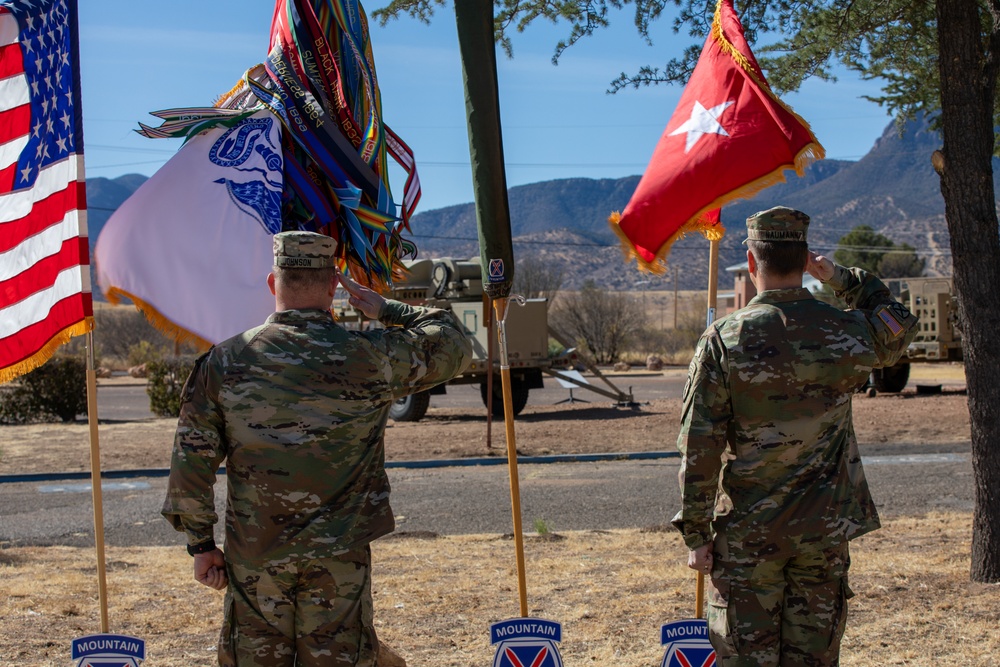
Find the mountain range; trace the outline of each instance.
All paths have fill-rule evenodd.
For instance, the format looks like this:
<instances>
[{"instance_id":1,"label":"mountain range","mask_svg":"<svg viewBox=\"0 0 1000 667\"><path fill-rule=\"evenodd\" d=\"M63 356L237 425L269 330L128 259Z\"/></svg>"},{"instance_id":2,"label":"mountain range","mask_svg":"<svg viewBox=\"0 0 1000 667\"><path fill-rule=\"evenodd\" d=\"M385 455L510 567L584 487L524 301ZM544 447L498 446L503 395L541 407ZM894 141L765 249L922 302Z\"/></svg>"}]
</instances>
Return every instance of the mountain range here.
<instances>
[{"instance_id":1,"label":"mountain range","mask_svg":"<svg viewBox=\"0 0 1000 667\"><path fill-rule=\"evenodd\" d=\"M779 204L803 210L811 216L809 245L818 251L832 253L839 239L858 225L867 225L898 243L910 244L927 262L927 275L951 275L950 249L939 180L930 163L930 154L941 146L941 138L924 119L898 126L892 122L867 154L858 161L822 160L809 166L802 177L786 171L788 180L765 190L753 199L737 201L723 208L722 223L729 230L719 245L721 268L745 262L743 223L750 214ZM612 290L630 290L640 283L650 290L672 288L675 274L679 289L705 289L708 277L708 242L696 233L676 242L668 258L666 275L654 276L638 272L634 261L626 265L617 237L607 225L608 214L624 208L641 178L637 175L615 179L556 179L510 188L508 194L515 258L533 257L562 270L565 288L577 288L589 279ZM419 213L410 222L421 257L478 257L475 204L467 203ZM131 173L114 179L87 178L90 238L95 239L111 214L147 177ZM732 281L724 275L719 277L720 291Z\"/></svg>"}]
</instances>

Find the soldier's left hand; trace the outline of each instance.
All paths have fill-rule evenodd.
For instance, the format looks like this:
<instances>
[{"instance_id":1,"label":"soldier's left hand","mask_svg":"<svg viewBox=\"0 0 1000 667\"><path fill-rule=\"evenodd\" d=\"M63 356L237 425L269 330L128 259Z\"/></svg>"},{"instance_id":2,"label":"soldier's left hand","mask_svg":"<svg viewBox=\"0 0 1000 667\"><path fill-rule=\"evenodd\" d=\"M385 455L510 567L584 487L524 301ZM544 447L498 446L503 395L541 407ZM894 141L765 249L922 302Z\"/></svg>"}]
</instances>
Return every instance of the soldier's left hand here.
<instances>
[{"instance_id":1,"label":"soldier's left hand","mask_svg":"<svg viewBox=\"0 0 1000 667\"><path fill-rule=\"evenodd\" d=\"M195 554L194 559L194 577L200 583L216 590L222 590L227 586L228 582L225 566L224 553L219 549L202 554Z\"/></svg>"},{"instance_id":2,"label":"soldier's left hand","mask_svg":"<svg viewBox=\"0 0 1000 667\"><path fill-rule=\"evenodd\" d=\"M706 575L710 575L713 565L713 543L710 542L693 550L689 551L688 563L688 567Z\"/></svg>"}]
</instances>

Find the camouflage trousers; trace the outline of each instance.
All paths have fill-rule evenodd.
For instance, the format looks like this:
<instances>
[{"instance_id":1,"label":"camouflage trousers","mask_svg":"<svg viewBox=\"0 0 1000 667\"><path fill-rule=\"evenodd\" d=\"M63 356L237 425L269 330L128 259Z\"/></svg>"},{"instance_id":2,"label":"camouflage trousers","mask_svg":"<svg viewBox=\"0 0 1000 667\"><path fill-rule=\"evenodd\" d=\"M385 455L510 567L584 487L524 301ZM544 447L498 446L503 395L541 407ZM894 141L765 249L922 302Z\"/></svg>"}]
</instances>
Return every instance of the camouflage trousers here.
<instances>
[{"instance_id":1,"label":"camouflage trousers","mask_svg":"<svg viewBox=\"0 0 1000 667\"><path fill-rule=\"evenodd\" d=\"M252 568L237 563L227 563L229 583L225 599L225 617L219 643L219 664L223 667L328 667L336 666L373 667L379 643L373 625L370 571L370 550L367 546L335 557L308 561L270 563Z\"/></svg>"},{"instance_id":2,"label":"camouflage trousers","mask_svg":"<svg viewBox=\"0 0 1000 667\"><path fill-rule=\"evenodd\" d=\"M722 667L825 667L838 665L840 644L846 624L847 600L852 596L847 577L850 561L847 542L831 548L803 550L789 557L743 562L727 553L724 540L717 540L714 566L708 592L708 610L709 638L717 653L717 664Z\"/></svg>"}]
</instances>

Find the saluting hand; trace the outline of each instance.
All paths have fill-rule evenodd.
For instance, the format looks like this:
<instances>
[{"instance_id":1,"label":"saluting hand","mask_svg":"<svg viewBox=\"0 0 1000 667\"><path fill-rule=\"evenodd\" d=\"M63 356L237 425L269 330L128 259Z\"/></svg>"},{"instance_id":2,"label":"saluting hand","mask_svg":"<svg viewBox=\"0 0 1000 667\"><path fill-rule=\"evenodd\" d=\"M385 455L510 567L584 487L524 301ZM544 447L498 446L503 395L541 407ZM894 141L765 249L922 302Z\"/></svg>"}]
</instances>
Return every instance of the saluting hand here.
<instances>
[{"instance_id":1,"label":"saluting hand","mask_svg":"<svg viewBox=\"0 0 1000 667\"><path fill-rule=\"evenodd\" d=\"M834 276L835 269L835 264L828 258L809 250L806 271L815 278L823 282L827 281Z\"/></svg>"},{"instance_id":2,"label":"saluting hand","mask_svg":"<svg viewBox=\"0 0 1000 667\"><path fill-rule=\"evenodd\" d=\"M341 284L349 294L349 303L370 319L377 319L381 311L382 306L385 302L384 298L376 292L357 283L344 274L339 274L339 280Z\"/></svg>"}]
</instances>

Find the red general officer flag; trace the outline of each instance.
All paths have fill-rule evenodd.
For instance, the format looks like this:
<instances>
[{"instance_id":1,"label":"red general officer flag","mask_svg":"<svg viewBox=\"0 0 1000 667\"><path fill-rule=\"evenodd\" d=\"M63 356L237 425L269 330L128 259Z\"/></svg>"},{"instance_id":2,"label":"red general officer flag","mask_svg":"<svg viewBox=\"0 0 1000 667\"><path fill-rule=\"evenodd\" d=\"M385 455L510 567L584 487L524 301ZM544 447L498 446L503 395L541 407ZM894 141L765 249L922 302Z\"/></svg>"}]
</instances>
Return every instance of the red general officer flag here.
<instances>
[{"instance_id":1,"label":"red general officer flag","mask_svg":"<svg viewBox=\"0 0 1000 667\"><path fill-rule=\"evenodd\" d=\"M731 0L719 0L711 29L696 67L638 185L623 213L614 212L608 221L620 238L627 256L636 257L640 269L659 273L673 241L689 231L700 231L711 239L719 239L725 232L718 224L718 209L733 199L751 197L766 187L784 180L784 170L793 169L800 175L809 163L824 156L824 151L805 122L773 95L745 39Z\"/></svg>"},{"instance_id":2,"label":"red general officer flag","mask_svg":"<svg viewBox=\"0 0 1000 667\"><path fill-rule=\"evenodd\" d=\"M89 249L86 231L85 188L75 0L0 1L0 382L6 382L41 365L70 337L87 333L94 326L89 275Z\"/></svg>"}]
</instances>

